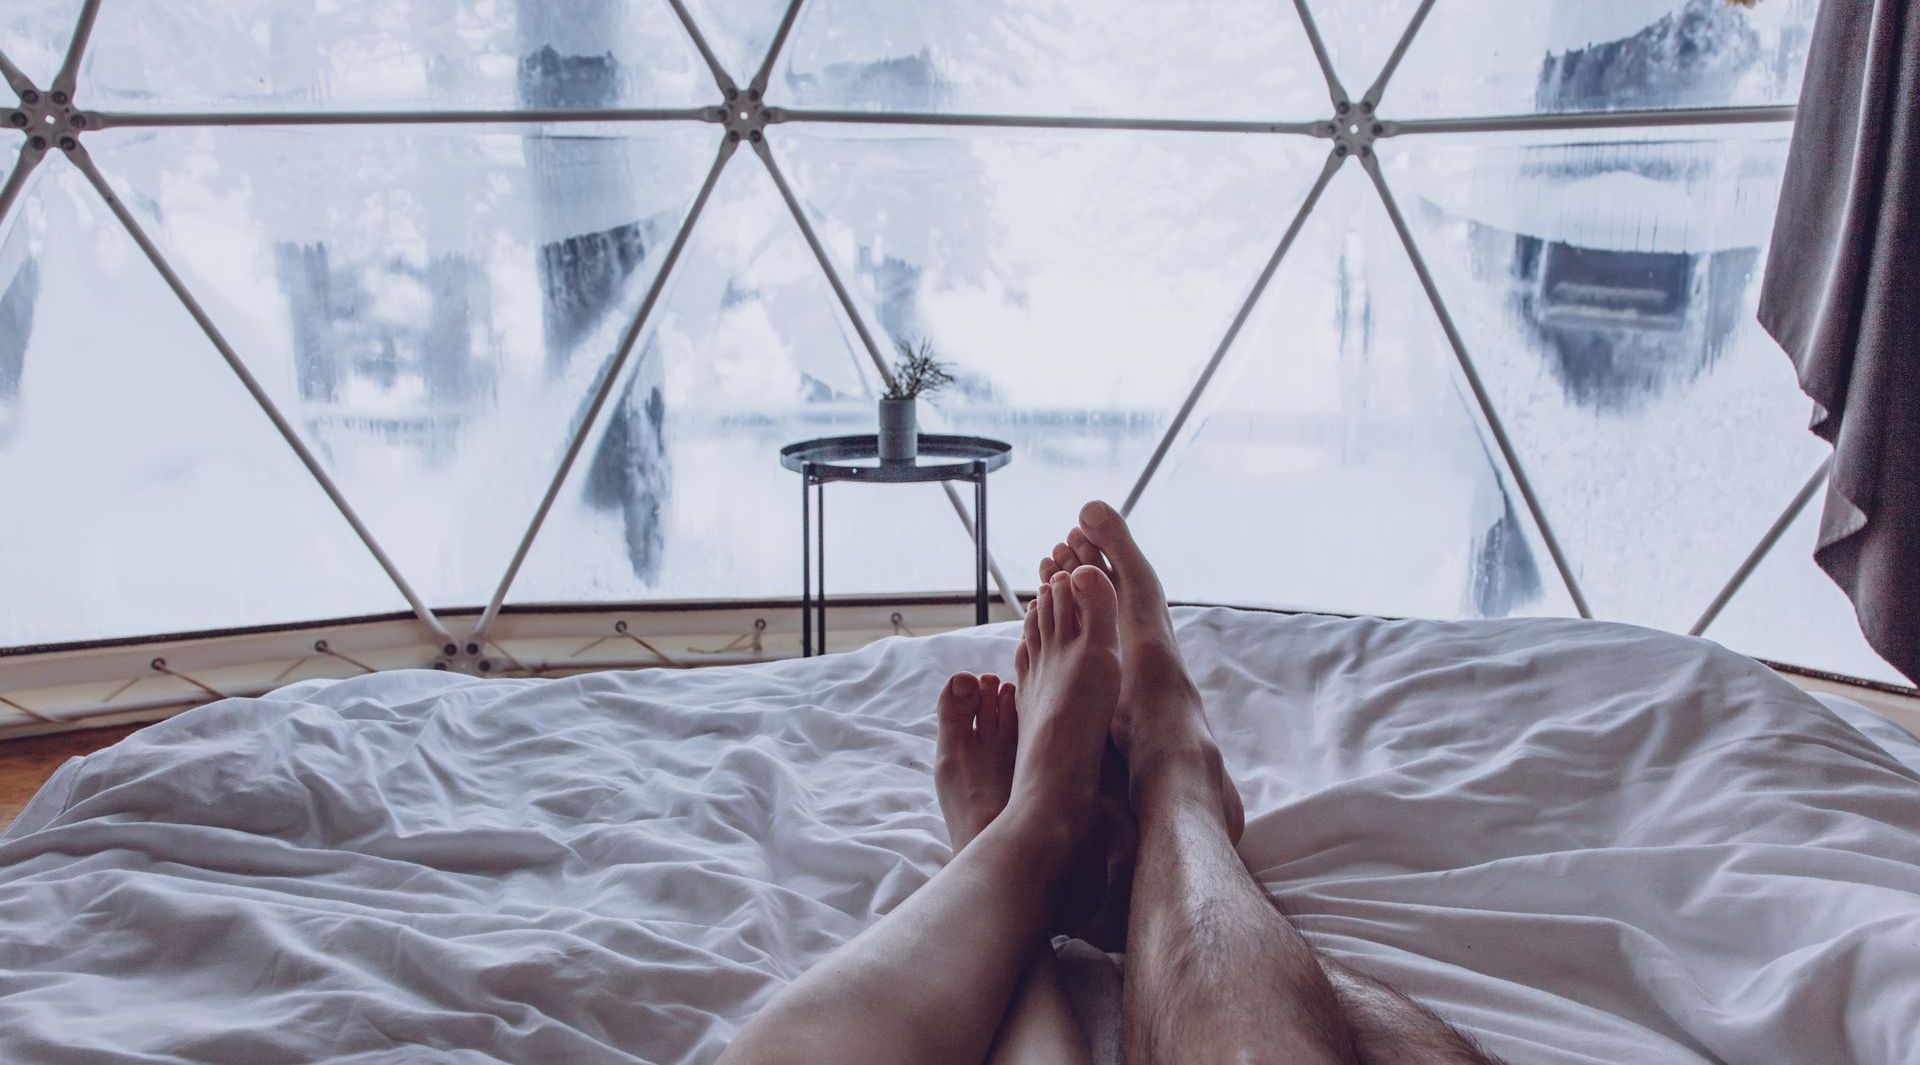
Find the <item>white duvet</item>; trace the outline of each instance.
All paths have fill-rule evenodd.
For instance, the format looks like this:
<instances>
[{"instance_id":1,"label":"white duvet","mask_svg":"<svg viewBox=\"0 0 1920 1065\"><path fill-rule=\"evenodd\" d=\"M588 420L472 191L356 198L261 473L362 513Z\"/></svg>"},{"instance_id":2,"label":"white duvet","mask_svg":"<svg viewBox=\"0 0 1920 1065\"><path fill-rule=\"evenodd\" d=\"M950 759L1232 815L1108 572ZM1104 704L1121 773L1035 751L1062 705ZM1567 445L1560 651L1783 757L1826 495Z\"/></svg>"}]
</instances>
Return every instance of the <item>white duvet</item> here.
<instances>
[{"instance_id":1,"label":"white duvet","mask_svg":"<svg viewBox=\"0 0 1920 1065\"><path fill-rule=\"evenodd\" d=\"M933 694L949 670L1009 670L1016 630L999 626L925 639L884 641L855 654L747 668L611 673L557 681L480 680L420 671L301 686L195 710L61 769L0 842L0 1061L400 1061L412 1058L554 1062L709 1061L774 989L900 902L948 858L930 782ZM1419 996L1513 1062L1920 1062L1920 774L1920 747L1889 726L1853 726L1755 664L1709 644L1625 627L1573 622L1401 623L1182 609L1179 632L1251 814L1241 852L1318 946Z\"/></svg>"}]
</instances>

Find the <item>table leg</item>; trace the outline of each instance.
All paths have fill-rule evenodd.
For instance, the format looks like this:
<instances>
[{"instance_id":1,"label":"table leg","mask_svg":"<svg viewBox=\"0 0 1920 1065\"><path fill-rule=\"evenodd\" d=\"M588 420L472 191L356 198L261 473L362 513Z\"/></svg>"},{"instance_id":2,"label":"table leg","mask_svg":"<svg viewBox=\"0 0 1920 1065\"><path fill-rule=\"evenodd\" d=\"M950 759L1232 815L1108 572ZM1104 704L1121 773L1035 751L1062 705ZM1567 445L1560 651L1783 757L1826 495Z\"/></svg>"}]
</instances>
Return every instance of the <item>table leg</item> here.
<instances>
[{"instance_id":1,"label":"table leg","mask_svg":"<svg viewBox=\"0 0 1920 1065\"><path fill-rule=\"evenodd\" d=\"M976 625L985 625L989 616L988 581L987 474L985 462L976 461L973 466L973 477L975 484L976 597Z\"/></svg>"},{"instance_id":2,"label":"table leg","mask_svg":"<svg viewBox=\"0 0 1920 1065\"><path fill-rule=\"evenodd\" d=\"M811 464L807 464L801 477L802 493L802 550L803 590L801 602L802 624L802 657L810 657L813 653L812 630L812 595L811 572L812 546L812 520L810 498L813 477Z\"/></svg>"},{"instance_id":3,"label":"table leg","mask_svg":"<svg viewBox=\"0 0 1920 1065\"><path fill-rule=\"evenodd\" d=\"M824 492L825 480L820 480L816 486L815 509L817 513L816 567L818 574L817 622L815 628L817 639L817 653L824 655L827 651L825 559L825 519Z\"/></svg>"}]
</instances>

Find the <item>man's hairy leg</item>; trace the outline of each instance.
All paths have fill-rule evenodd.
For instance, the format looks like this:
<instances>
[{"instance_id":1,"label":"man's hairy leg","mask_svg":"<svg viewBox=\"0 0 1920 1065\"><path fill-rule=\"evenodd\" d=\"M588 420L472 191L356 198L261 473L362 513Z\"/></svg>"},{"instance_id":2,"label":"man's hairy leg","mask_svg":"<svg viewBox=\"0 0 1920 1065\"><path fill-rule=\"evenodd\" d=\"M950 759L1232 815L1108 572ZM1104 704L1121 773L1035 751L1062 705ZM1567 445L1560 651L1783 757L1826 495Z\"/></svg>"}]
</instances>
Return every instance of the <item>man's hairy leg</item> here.
<instances>
[{"instance_id":1,"label":"man's hairy leg","mask_svg":"<svg viewBox=\"0 0 1920 1065\"><path fill-rule=\"evenodd\" d=\"M1430 1009L1383 982L1367 976L1324 955L1319 955L1322 968L1335 992L1362 1065L1502 1065L1502 1061L1479 1046L1477 1042L1440 1018Z\"/></svg>"}]
</instances>

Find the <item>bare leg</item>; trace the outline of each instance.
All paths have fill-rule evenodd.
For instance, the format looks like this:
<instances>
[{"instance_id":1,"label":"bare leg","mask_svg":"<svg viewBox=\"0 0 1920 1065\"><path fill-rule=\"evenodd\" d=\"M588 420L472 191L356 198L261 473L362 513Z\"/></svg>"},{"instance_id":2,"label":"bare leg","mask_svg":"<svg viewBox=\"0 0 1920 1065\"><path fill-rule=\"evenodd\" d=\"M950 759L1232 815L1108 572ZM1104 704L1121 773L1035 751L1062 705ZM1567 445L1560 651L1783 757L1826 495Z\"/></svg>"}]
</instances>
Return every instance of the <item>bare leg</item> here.
<instances>
[{"instance_id":1,"label":"bare leg","mask_svg":"<svg viewBox=\"0 0 1920 1065\"><path fill-rule=\"evenodd\" d=\"M1008 805L937 875L899 907L784 989L748 1024L720 1059L729 1063L850 1062L976 1065L983 1060L1057 905L1073 847L1092 813L1100 756L1120 684L1115 593L1105 574L1085 567L1055 581L1033 613L1018 656L1021 699L1014 778Z\"/></svg>"},{"instance_id":2,"label":"bare leg","mask_svg":"<svg viewBox=\"0 0 1920 1065\"><path fill-rule=\"evenodd\" d=\"M955 855L959 853L1007 806L1012 786L1017 740L1015 685L1001 683L996 676L961 673L948 680L937 703L938 747L934 771L937 794ZM1043 937L1002 1021L987 1060L992 1065L1092 1065L1086 1037L1067 999L1052 945Z\"/></svg>"},{"instance_id":3,"label":"bare leg","mask_svg":"<svg viewBox=\"0 0 1920 1065\"><path fill-rule=\"evenodd\" d=\"M1104 563L1120 592L1124 682L1112 732L1128 761L1140 834L1130 933L1126 1005L1128 1050L1145 1062L1268 1059L1355 1062L1379 1065L1418 1061L1480 1063L1492 1061L1438 1017L1389 987L1319 956L1275 906L1232 849L1243 821L1241 802L1208 728L1198 693L1181 660L1160 583L1120 516L1103 502L1083 507L1080 524L1054 552L1052 566Z\"/></svg>"},{"instance_id":4,"label":"bare leg","mask_svg":"<svg viewBox=\"0 0 1920 1065\"><path fill-rule=\"evenodd\" d=\"M1428 1008L1381 981L1366 976L1321 954L1319 959L1344 1012L1361 1065L1500 1065L1500 1061Z\"/></svg>"}]
</instances>

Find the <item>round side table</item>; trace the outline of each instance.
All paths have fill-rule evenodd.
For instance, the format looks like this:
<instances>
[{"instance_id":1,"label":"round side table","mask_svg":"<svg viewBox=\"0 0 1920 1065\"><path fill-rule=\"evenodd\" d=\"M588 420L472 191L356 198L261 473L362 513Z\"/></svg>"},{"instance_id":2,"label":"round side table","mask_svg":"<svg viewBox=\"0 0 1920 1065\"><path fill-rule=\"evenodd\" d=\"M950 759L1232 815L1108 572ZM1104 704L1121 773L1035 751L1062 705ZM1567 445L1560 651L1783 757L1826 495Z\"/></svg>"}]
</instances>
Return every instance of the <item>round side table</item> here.
<instances>
[{"instance_id":1,"label":"round side table","mask_svg":"<svg viewBox=\"0 0 1920 1065\"><path fill-rule=\"evenodd\" d=\"M881 462L876 434L815 438L784 446L779 453L782 466L802 475L802 646L805 657L826 653L825 543L825 484L832 481L891 484L965 480L974 484L975 594L976 624L988 622L987 476L1012 460L1010 443L971 436L923 434L918 437L918 457L910 462Z\"/></svg>"}]
</instances>

